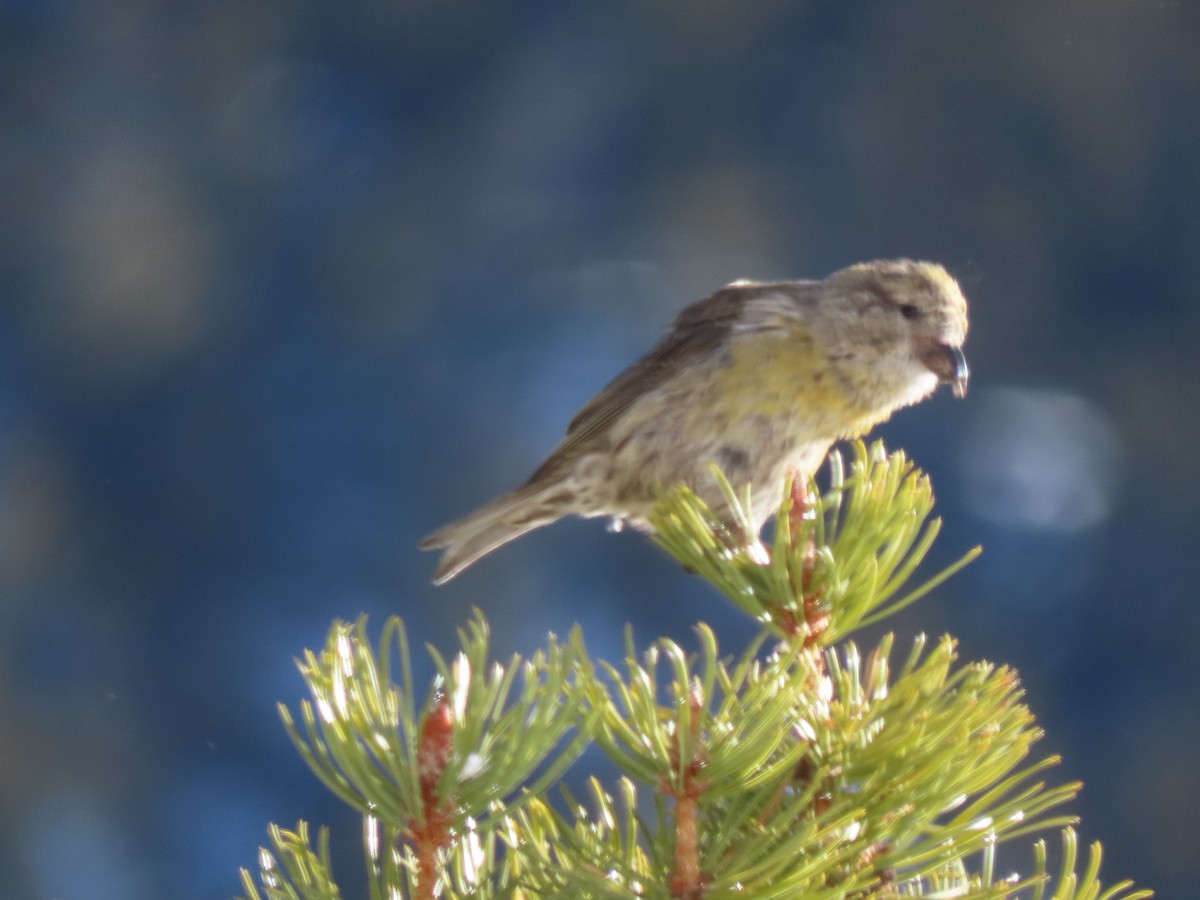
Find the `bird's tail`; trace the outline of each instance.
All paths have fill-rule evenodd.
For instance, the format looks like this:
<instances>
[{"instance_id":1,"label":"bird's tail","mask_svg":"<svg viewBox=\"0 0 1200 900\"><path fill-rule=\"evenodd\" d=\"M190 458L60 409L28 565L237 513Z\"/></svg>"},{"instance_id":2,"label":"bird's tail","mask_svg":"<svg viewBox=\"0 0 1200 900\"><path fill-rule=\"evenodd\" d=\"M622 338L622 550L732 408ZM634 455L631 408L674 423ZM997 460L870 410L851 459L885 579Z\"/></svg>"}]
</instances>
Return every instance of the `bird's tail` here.
<instances>
[{"instance_id":1,"label":"bird's tail","mask_svg":"<svg viewBox=\"0 0 1200 900\"><path fill-rule=\"evenodd\" d=\"M433 583L439 585L449 580L483 556L530 531L552 523L572 511L570 507L571 494L561 483L526 485L437 530L423 539L419 545L422 550L445 548L433 577Z\"/></svg>"}]
</instances>

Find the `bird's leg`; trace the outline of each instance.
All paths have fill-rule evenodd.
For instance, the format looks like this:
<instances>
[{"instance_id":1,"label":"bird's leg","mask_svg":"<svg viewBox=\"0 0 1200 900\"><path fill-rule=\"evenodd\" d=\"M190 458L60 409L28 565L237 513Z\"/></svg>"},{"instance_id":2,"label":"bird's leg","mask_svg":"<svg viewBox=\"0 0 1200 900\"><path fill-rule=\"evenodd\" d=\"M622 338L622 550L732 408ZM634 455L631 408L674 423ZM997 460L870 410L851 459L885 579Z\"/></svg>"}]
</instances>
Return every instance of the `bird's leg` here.
<instances>
[{"instance_id":1,"label":"bird's leg","mask_svg":"<svg viewBox=\"0 0 1200 900\"><path fill-rule=\"evenodd\" d=\"M755 563L762 565L768 565L771 560L768 549L764 547L756 534L746 532L731 516L724 520L722 525L715 533L730 555L744 553Z\"/></svg>"}]
</instances>

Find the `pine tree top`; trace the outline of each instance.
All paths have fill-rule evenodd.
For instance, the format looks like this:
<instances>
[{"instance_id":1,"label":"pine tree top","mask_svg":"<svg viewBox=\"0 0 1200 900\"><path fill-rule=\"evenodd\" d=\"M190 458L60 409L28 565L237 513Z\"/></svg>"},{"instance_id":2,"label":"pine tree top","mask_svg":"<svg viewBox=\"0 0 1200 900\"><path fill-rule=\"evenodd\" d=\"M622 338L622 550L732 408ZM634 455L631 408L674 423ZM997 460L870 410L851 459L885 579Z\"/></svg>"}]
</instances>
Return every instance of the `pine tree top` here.
<instances>
[{"instance_id":1,"label":"pine tree top","mask_svg":"<svg viewBox=\"0 0 1200 900\"><path fill-rule=\"evenodd\" d=\"M373 645L364 620L333 623L324 649L305 653L299 667L311 694L295 715L281 703L283 722L304 760L337 796L362 813L371 898L610 897L686 898L1013 897L1126 900L1147 896L1123 883L1104 890L1097 879L1100 851L1095 844L1081 873L1072 816L1060 812L1080 785L1046 785L1043 773L1058 760L1030 758L1040 734L1012 669L983 662L960 664L951 638L916 637L901 655L890 633L865 655L848 636L919 599L972 559L979 549L914 587L909 582L939 531L929 479L900 454L857 442L848 468L837 456L827 490L795 485L776 518L770 547L733 539L753 531L718 519L686 488L665 495L654 515L657 543L689 569L710 582L762 626L758 637L734 656L723 656L712 628L698 623L699 651L690 654L666 638L639 649L627 633L625 658L617 664L590 658L580 628L526 659L491 660L486 619L476 610L451 658L429 648L438 675L418 693L404 624L393 616ZM257 878L243 870L246 898L340 899L323 830L314 849L304 822L291 832L271 826L271 849L261 850ZM1061 872L1049 876L1045 843L1037 842L1027 876L999 874L998 846L1055 827L1063 830ZM578 779L572 768L594 746L621 772L615 783ZM563 786L569 770L590 796L579 800ZM740 509L737 489L725 483L730 509Z\"/></svg>"}]
</instances>

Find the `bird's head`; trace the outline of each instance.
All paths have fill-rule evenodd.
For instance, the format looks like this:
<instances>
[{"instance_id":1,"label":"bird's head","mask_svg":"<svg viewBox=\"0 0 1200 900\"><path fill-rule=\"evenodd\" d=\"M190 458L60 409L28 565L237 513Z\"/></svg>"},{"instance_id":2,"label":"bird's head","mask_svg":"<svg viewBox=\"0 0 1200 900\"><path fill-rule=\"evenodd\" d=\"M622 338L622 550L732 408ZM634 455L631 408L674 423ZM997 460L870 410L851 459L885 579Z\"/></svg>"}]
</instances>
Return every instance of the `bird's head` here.
<instances>
[{"instance_id":1,"label":"bird's head","mask_svg":"<svg viewBox=\"0 0 1200 900\"><path fill-rule=\"evenodd\" d=\"M927 393L938 384L950 384L957 398L966 394L969 372L962 348L967 332L967 304L958 284L940 264L907 260L865 262L836 272L825 280L826 296L841 306L848 327L860 332L863 340L881 354L895 354L898 361L911 363L916 377L928 385ZM930 373L937 378L931 383L922 372Z\"/></svg>"}]
</instances>

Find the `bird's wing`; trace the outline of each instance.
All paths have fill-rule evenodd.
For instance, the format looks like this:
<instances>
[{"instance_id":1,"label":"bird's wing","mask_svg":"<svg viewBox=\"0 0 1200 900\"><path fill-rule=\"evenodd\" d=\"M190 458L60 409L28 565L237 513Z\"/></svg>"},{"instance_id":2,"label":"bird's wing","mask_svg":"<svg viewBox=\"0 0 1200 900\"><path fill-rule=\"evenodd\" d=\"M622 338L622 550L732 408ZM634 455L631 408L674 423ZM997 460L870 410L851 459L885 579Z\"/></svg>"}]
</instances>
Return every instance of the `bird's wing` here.
<instances>
[{"instance_id":1,"label":"bird's wing","mask_svg":"<svg viewBox=\"0 0 1200 900\"><path fill-rule=\"evenodd\" d=\"M671 330L644 356L621 373L579 411L568 426L565 440L531 477L529 482L535 482L552 471L565 460L572 458L598 435L603 433L641 397L691 365L698 359L718 349L726 340L739 313L752 291L749 285L731 285L686 308L678 315Z\"/></svg>"}]
</instances>

